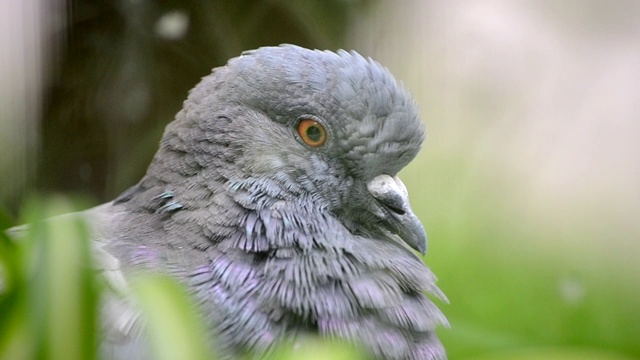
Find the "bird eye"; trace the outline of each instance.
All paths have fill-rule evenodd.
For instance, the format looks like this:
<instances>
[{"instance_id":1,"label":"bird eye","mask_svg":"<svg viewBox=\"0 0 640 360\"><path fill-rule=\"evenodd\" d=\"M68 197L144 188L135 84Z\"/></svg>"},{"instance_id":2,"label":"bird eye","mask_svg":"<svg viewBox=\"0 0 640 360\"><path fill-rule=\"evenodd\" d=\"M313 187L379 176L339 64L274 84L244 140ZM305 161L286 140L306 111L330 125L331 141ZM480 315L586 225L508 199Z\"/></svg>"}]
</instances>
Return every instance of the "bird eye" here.
<instances>
[{"instance_id":1,"label":"bird eye","mask_svg":"<svg viewBox=\"0 0 640 360\"><path fill-rule=\"evenodd\" d=\"M318 122L312 119L301 119L298 124L297 129L298 133L303 141L308 145L312 147L317 147L323 145L327 139L327 135L326 131L322 125Z\"/></svg>"}]
</instances>

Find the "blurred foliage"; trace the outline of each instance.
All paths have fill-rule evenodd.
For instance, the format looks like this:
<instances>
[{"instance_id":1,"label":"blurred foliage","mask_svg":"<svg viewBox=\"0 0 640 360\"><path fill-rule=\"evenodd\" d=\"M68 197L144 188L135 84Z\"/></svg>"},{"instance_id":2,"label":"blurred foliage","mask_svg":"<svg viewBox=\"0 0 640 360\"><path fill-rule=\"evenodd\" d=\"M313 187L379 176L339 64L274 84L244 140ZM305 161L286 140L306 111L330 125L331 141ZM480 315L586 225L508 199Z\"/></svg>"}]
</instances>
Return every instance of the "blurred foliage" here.
<instances>
[{"instance_id":1,"label":"blurred foliage","mask_svg":"<svg viewBox=\"0 0 640 360\"><path fill-rule=\"evenodd\" d=\"M154 359L162 360L183 359L203 360L212 358L206 335L208 334L183 288L169 277L157 275L144 275L133 281L132 289L143 313L147 328L151 329L149 343L153 351Z\"/></svg>"},{"instance_id":2,"label":"blurred foliage","mask_svg":"<svg viewBox=\"0 0 640 360\"><path fill-rule=\"evenodd\" d=\"M94 359L97 340L97 323L99 283L95 279L91 263L87 226L75 217L61 217L57 222L40 220L55 214L70 212L73 208L64 200L56 199L43 206L40 202L33 201L28 205L23 220L31 224L28 228L18 229L15 241L9 238L3 231L0 235L1 246L0 259L0 307L0 359L66 359L71 360ZM9 224L3 223L1 228L6 228Z\"/></svg>"}]
</instances>

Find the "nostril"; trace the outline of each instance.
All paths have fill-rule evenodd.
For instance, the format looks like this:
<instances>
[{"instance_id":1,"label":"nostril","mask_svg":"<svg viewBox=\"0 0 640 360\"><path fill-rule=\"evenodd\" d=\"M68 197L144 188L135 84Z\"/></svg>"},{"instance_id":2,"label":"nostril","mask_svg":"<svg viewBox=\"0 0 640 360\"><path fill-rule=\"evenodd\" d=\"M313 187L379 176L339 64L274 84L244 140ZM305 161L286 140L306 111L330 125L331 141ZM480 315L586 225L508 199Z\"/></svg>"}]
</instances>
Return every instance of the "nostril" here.
<instances>
[{"instance_id":1,"label":"nostril","mask_svg":"<svg viewBox=\"0 0 640 360\"><path fill-rule=\"evenodd\" d=\"M399 215L404 215L405 213L405 212L402 208L394 206L389 204L385 204L386 207L393 212Z\"/></svg>"},{"instance_id":2,"label":"nostril","mask_svg":"<svg viewBox=\"0 0 640 360\"><path fill-rule=\"evenodd\" d=\"M388 198L386 199L376 199L381 206L386 209L393 214L400 216L404 216L406 212L402 202L400 199Z\"/></svg>"}]
</instances>

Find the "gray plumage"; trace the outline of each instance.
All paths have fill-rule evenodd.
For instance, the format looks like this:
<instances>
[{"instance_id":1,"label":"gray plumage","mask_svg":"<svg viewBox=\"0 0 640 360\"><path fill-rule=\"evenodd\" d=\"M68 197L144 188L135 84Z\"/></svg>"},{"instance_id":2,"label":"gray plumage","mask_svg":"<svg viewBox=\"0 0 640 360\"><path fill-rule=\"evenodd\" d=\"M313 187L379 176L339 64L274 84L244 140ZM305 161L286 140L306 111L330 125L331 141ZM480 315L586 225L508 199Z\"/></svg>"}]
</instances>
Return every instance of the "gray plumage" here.
<instances>
[{"instance_id":1,"label":"gray plumage","mask_svg":"<svg viewBox=\"0 0 640 360\"><path fill-rule=\"evenodd\" d=\"M188 285L205 315L219 349L228 357L247 352L260 356L276 341L315 333L359 343L377 359L445 359L445 353L433 329L447 321L424 292L443 298L435 283L435 278L411 248L424 252L427 243L423 228L409 206L406 190L396 174L417 155L425 134L412 98L382 66L353 52L312 51L289 45L248 51L203 79L190 93L175 121L168 125L157 153L142 180L111 203L88 210L95 227L105 274L113 283L125 285L128 274L148 269L165 271ZM136 314L123 299L113 299L104 307L108 334L103 347L109 356L130 359L138 350ZM314 119L326 129L326 143L316 147L307 146L296 130L301 119Z\"/></svg>"}]
</instances>

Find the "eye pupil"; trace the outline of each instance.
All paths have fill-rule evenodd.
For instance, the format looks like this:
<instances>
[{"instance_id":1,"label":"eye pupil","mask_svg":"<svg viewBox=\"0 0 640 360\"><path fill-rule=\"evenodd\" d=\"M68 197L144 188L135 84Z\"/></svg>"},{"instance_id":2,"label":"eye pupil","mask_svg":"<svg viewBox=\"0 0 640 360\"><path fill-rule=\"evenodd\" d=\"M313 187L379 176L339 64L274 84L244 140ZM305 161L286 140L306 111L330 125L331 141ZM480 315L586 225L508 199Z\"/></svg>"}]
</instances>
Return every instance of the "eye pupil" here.
<instances>
[{"instance_id":1,"label":"eye pupil","mask_svg":"<svg viewBox=\"0 0 640 360\"><path fill-rule=\"evenodd\" d=\"M314 142L319 142L322 138L323 135L321 129L316 125L312 125L307 129L306 134L309 139Z\"/></svg>"}]
</instances>

